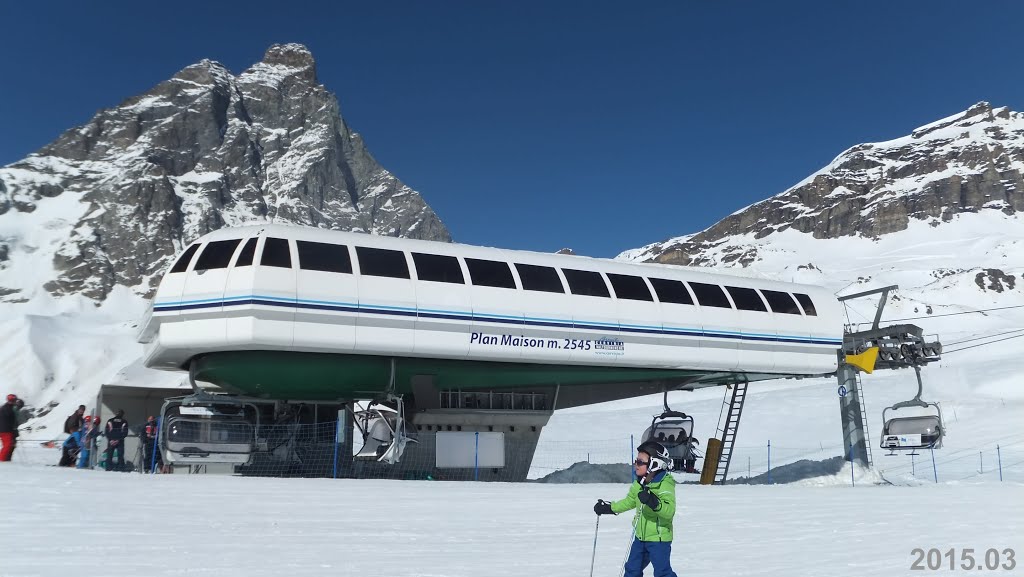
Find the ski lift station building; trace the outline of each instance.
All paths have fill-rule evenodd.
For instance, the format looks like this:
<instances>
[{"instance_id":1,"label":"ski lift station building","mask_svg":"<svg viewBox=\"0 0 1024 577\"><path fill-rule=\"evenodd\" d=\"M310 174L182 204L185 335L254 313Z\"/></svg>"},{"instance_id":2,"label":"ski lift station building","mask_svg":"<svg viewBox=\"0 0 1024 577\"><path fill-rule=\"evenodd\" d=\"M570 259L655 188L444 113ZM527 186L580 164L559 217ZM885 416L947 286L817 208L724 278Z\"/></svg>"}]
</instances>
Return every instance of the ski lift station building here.
<instances>
[{"instance_id":1,"label":"ski lift station building","mask_svg":"<svg viewBox=\"0 0 1024 577\"><path fill-rule=\"evenodd\" d=\"M220 392L268 402L341 406L355 425L355 401L368 398L393 407L401 418L374 415L392 423L392 437L370 458L400 475L410 453L426 455L442 478L470 478L457 433L500 433L502 441L489 443L488 461L501 464L504 479L525 478L532 452L520 457L503 450L510 439L534 444L554 410L666 391L789 377L821 376L836 373L844 340L842 308L835 296L820 287L724 275L701 269L499 249L280 225L222 228L198 239L183 251L162 279L139 332L148 368L189 374L190 385L200 392ZM399 442L429 432L431 442Z\"/></svg>"}]
</instances>

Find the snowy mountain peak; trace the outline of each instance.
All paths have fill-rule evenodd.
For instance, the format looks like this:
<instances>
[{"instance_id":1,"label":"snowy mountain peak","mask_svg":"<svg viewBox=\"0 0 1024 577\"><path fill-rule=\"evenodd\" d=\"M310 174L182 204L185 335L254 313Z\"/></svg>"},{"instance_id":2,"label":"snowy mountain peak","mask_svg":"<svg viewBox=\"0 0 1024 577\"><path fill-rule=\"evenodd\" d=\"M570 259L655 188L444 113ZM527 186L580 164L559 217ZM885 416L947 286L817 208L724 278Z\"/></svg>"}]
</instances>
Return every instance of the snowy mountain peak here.
<instances>
[{"instance_id":1,"label":"snowy mountain peak","mask_svg":"<svg viewBox=\"0 0 1024 577\"><path fill-rule=\"evenodd\" d=\"M281 65L296 68L315 68L315 61L312 54L305 45L294 43L287 43L285 44L275 44L269 47L264 56L262 62L269 65Z\"/></svg>"},{"instance_id":2,"label":"snowy mountain peak","mask_svg":"<svg viewBox=\"0 0 1024 577\"><path fill-rule=\"evenodd\" d=\"M186 83L192 83L198 85L206 85L229 82L231 78L231 73L222 63L208 59L204 59L196 63L189 65L172 76L170 82L176 81ZM139 98L142 96L137 96L133 98Z\"/></svg>"},{"instance_id":3,"label":"snowy mountain peak","mask_svg":"<svg viewBox=\"0 0 1024 577\"><path fill-rule=\"evenodd\" d=\"M292 79L304 85L315 85L317 81L316 66L312 55L306 47L300 44L274 44L267 50L262 61L254 65L239 76L239 81L247 83L263 83L274 88L280 88L285 81Z\"/></svg>"},{"instance_id":4,"label":"snowy mountain peak","mask_svg":"<svg viewBox=\"0 0 1024 577\"><path fill-rule=\"evenodd\" d=\"M967 128L983 122L989 122L998 124L1000 120L1005 121L1015 121L1019 122L1024 118L1021 114L1010 111L1008 107L993 109L990 103L982 101L963 112L915 129L911 136L917 139L928 137L934 138L940 136L935 133L948 128Z\"/></svg>"},{"instance_id":5,"label":"snowy mountain peak","mask_svg":"<svg viewBox=\"0 0 1024 577\"><path fill-rule=\"evenodd\" d=\"M759 258L758 249L731 241L740 237L760 239L792 230L820 239L859 237L876 239L906 230L916 221L935 227L956 220L960 215L997 210L1008 217L1024 211L1024 114L980 102L962 112L920 127L910 135L889 141L862 144L851 147L822 168L783 193L740 210L703 231L623 253L623 257L679 264L747 266Z\"/></svg>"},{"instance_id":6,"label":"snowy mountain peak","mask_svg":"<svg viewBox=\"0 0 1024 577\"><path fill-rule=\"evenodd\" d=\"M100 302L118 285L148 297L170 259L194 238L220 227L267 221L445 241L451 240L448 231L423 199L377 163L341 117L336 97L316 81L315 61L307 48L298 44L271 45L263 59L236 77L220 63L206 59L186 67L150 90L96 114L89 123L69 130L44 148L0 170L0 302L23 302L39 296L79 294Z\"/></svg>"}]
</instances>

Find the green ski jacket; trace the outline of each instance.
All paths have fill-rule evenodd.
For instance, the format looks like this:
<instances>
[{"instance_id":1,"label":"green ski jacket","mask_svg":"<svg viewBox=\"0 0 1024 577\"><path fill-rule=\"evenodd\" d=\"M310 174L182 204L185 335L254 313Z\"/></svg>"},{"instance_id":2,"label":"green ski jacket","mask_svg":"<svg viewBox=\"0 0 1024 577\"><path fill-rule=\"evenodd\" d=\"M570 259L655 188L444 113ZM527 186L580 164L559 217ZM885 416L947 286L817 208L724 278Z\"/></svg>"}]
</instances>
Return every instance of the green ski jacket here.
<instances>
[{"instance_id":1,"label":"green ski jacket","mask_svg":"<svg viewBox=\"0 0 1024 577\"><path fill-rule=\"evenodd\" d=\"M611 508L614 513L618 514L635 508L639 508L634 529L635 535L640 541L669 542L673 541L673 518L676 510L675 481L671 475L664 471L655 476L649 485L650 491L658 497L660 504L656 510L652 510L637 499L637 495L641 490L639 479L633 482L625 498L611 503Z\"/></svg>"}]
</instances>

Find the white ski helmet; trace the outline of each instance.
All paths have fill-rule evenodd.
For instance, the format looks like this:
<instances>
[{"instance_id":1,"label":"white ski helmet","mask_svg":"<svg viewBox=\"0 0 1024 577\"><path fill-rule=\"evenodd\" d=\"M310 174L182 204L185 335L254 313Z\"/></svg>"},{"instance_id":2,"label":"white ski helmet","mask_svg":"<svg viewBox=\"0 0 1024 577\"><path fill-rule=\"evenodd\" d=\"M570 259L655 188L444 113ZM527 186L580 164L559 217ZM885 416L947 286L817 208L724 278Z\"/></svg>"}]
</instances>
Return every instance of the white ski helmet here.
<instances>
[{"instance_id":1,"label":"white ski helmet","mask_svg":"<svg viewBox=\"0 0 1024 577\"><path fill-rule=\"evenodd\" d=\"M667 449L661 444L655 441L648 441L643 443L637 448L637 452L643 452L650 456L650 463L647 468L650 473L656 473L663 470L668 471L672 470L673 466L673 459Z\"/></svg>"}]
</instances>

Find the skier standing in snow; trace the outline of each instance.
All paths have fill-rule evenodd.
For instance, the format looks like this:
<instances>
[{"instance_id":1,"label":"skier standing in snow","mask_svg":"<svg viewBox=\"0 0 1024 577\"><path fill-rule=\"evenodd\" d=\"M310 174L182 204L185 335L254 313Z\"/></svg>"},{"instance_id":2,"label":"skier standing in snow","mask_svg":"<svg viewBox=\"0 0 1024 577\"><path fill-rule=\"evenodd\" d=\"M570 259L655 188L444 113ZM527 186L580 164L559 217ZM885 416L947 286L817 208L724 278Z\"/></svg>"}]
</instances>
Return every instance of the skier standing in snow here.
<instances>
[{"instance_id":1,"label":"skier standing in snow","mask_svg":"<svg viewBox=\"0 0 1024 577\"><path fill-rule=\"evenodd\" d=\"M125 469L124 456L124 441L128 434L129 430L127 421L124 417L124 409L119 409L116 413L115 417L110 418L107 422L105 432L108 442L105 454L105 469L108 471L117 470L119 471ZM114 457L117 456L117 465L114 464Z\"/></svg>"},{"instance_id":2,"label":"skier standing in snow","mask_svg":"<svg viewBox=\"0 0 1024 577\"><path fill-rule=\"evenodd\" d=\"M652 563L655 577L677 577L670 564L673 520L676 511L675 480L668 472L672 463L671 456L662 444L652 441L648 441L638 446L634 469L636 477L624 499L609 503L599 499L594 508L596 515L617 514L636 508L637 512L634 518L634 538L624 568L624 577L641 577L646 566Z\"/></svg>"},{"instance_id":3,"label":"skier standing in snow","mask_svg":"<svg viewBox=\"0 0 1024 577\"><path fill-rule=\"evenodd\" d=\"M17 400L17 396L13 394L8 394L6 398L6 403L0 407L0 446L0 461L10 461L14 450L18 433L19 424L15 407Z\"/></svg>"},{"instance_id":4,"label":"skier standing in snow","mask_svg":"<svg viewBox=\"0 0 1024 577\"><path fill-rule=\"evenodd\" d=\"M157 447L157 435L158 429L156 420L154 416L149 416L146 423L140 429L140 440L143 445L143 460L142 467L143 471L150 473L163 466L162 459Z\"/></svg>"},{"instance_id":5,"label":"skier standing in snow","mask_svg":"<svg viewBox=\"0 0 1024 577\"><path fill-rule=\"evenodd\" d=\"M82 439L82 433L76 424L71 424L71 432L69 436L62 445L62 454L58 466L65 467L74 467L79 453L81 449Z\"/></svg>"}]
</instances>

